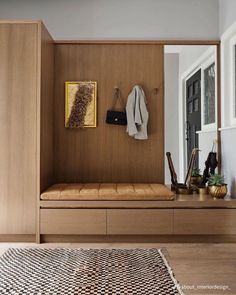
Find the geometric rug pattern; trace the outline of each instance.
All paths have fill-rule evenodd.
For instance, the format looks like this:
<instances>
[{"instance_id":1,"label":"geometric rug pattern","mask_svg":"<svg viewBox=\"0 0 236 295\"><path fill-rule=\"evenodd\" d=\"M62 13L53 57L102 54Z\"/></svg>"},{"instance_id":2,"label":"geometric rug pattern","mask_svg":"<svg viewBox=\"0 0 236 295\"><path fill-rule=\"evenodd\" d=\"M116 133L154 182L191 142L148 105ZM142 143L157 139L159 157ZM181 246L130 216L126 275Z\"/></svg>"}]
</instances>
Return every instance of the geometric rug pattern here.
<instances>
[{"instance_id":1,"label":"geometric rug pattern","mask_svg":"<svg viewBox=\"0 0 236 295\"><path fill-rule=\"evenodd\" d=\"M80 249L52 248L23 248L19 249L10 249L0 257L0 295L6 295L91 295L176 295L183 294L172 273L168 265L164 256L159 249Z\"/></svg>"}]
</instances>

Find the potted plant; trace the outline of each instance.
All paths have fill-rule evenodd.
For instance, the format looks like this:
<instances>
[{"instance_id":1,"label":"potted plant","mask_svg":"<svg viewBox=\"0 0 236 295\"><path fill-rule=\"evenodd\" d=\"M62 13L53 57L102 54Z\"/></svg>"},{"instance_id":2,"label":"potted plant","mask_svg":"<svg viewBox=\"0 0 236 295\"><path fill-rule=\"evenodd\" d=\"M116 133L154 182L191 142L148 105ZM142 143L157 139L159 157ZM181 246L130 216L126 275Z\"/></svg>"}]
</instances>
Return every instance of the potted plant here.
<instances>
[{"instance_id":1,"label":"potted plant","mask_svg":"<svg viewBox=\"0 0 236 295\"><path fill-rule=\"evenodd\" d=\"M224 176L219 174L213 174L215 175L211 175L208 181L209 192L212 197L217 198L223 198L226 196L227 192L227 184L224 183Z\"/></svg>"},{"instance_id":2,"label":"potted plant","mask_svg":"<svg viewBox=\"0 0 236 295\"><path fill-rule=\"evenodd\" d=\"M196 168L193 168L191 177L190 181L192 185L196 185L197 186L202 182L202 178L201 171L199 168L195 167Z\"/></svg>"}]
</instances>

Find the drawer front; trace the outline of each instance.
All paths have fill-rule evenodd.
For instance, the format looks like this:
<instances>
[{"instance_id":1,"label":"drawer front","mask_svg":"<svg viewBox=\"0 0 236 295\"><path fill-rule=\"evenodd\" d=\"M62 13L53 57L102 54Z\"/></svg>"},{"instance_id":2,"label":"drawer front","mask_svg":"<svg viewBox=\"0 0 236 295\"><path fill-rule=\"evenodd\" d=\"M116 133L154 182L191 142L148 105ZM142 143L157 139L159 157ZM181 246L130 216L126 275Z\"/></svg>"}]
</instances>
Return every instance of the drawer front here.
<instances>
[{"instance_id":1,"label":"drawer front","mask_svg":"<svg viewBox=\"0 0 236 295\"><path fill-rule=\"evenodd\" d=\"M40 224L41 222L41 234L68 234L93 235L106 235L106 209L41 209Z\"/></svg>"},{"instance_id":2,"label":"drawer front","mask_svg":"<svg viewBox=\"0 0 236 295\"><path fill-rule=\"evenodd\" d=\"M112 235L149 235L168 234L172 234L173 222L173 209L107 209L107 234Z\"/></svg>"},{"instance_id":3,"label":"drawer front","mask_svg":"<svg viewBox=\"0 0 236 295\"><path fill-rule=\"evenodd\" d=\"M202 235L206 234L211 235L217 234L220 235L225 235L236 234L236 209L174 209L174 234L181 234Z\"/></svg>"}]
</instances>

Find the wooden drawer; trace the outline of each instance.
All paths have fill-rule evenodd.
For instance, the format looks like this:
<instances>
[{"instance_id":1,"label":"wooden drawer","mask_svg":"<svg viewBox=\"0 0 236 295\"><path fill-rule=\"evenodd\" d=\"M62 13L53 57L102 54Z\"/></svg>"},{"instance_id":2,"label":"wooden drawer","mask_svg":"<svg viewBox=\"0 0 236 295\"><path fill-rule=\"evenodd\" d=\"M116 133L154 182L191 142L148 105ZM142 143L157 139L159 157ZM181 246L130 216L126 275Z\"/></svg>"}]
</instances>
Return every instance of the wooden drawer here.
<instances>
[{"instance_id":1,"label":"wooden drawer","mask_svg":"<svg viewBox=\"0 0 236 295\"><path fill-rule=\"evenodd\" d=\"M206 234L213 235L225 235L236 234L236 209L174 209L174 234L191 234L202 235Z\"/></svg>"},{"instance_id":2,"label":"wooden drawer","mask_svg":"<svg viewBox=\"0 0 236 295\"><path fill-rule=\"evenodd\" d=\"M169 234L173 233L172 229L173 225L173 209L107 209L107 234L112 235L148 235Z\"/></svg>"},{"instance_id":3,"label":"wooden drawer","mask_svg":"<svg viewBox=\"0 0 236 295\"><path fill-rule=\"evenodd\" d=\"M102 235L106 234L106 209L42 209L40 218L41 218L41 234L69 234L92 235L90 234L98 235Z\"/></svg>"}]
</instances>

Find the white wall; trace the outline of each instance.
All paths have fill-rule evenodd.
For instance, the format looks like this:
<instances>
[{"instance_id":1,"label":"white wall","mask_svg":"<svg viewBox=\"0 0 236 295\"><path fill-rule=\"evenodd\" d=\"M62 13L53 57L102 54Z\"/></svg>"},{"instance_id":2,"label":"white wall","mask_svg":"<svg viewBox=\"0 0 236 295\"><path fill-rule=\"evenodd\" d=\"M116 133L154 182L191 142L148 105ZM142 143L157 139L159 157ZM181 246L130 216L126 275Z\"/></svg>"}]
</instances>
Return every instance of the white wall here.
<instances>
[{"instance_id":1,"label":"white wall","mask_svg":"<svg viewBox=\"0 0 236 295\"><path fill-rule=\"evenodd\" d=\"M218 1L214 0L47 0L0 0L0 18L5 19L9 18L20 19L42 19L55 39L135 39L139 38L144 39L152 38L167 39L201 39L218 38Z\"/></svg>"},{"instance_id":2,"label":"white wall","mask_svg":"<svg viewBox=\"0 0 236 295\"><path fill-rule=\"evenodd\" d=\"M200 148L201 152L199 152L199 169L200 167L202 174L205 168L205 162L207 159L209 152L211 152L213 146L213 142L215 142L217 138L217 131L213 131L209 132L201 132L199 135L199 150ZM217 146L216 147L217 149Z\"/></svg>"},{"instance_id":3,"label":"white wall","mask_svg":"<svg viewBox=\"0 0 236 295\"><path fill-rule=\"evenodd\" d=\"M180 68L179 71L180 77L193 66L193 65L200 57L209 47L210 46L198 46L194 45L196 46L183 46L179 57L179 64Z\"/></svg>"},{"instance_id":4,"label":"white wall","mask_svg":"<svg viewBox=\"0 0 236 295\"><path fill-rule=\"evenodd\" d=\"M225 128L221 131L222 153L222 171L228 184L229 193L236 196L236 156L235 152L236 142L236 127L227 129L230 125L229 118L229 91L230 86L228 82L229 82L229 73L228 73L230 65L228 47L229 46L227 37L231 38L233 36L223 37L222 44L222 70L224 71L222 77L222 112L223 110L222 119L223 117L222 124ZM221 37L236 21L236 0L219 0L219 29ZM236 36L236 29L235 34Z\"/></svg>"},{"instance_id":5,"label":"white wall","mask_svg":"<svg viewBox=\"0 0 236 295\"><path fill-rule=\"evenodd\" d=\"M210 50L210 46L183 46L183 47L179 55L179 83L180 87L179 96L179 112L180 116L179 125L179 141L181 148L179 148L180 153L179 154L180 180L183 181L186 173L186 169L188 164L186 160L186 151L185 128L186 128L185 121L181 119L186 117L185 113L186 107L184 97L185 93L183 78L190 77L196 70L200 66L204 59L201 61L202 57ZM205 162L208 154L211 150L213 141L217 138L217 134L216 130L212 132L201 132L198 134L199 142L199 148L201 151L199 154L199 166L202 172L203 172L205 166Z\"/></svg>"},{"instance_id":6,"label":"white wall","mask_svg":"<svg viewBox=\"0 0 236 295\"><path fill-rule=\"evenodd\" d=\"M222 132L221 131L222 151L222 170L225 177L225 180L228 185L228 189L229 193L235 197L236 195L236 155L235 151L236 143L236 128L232 129L229 129Z\"/></svg>"},{"instance_id":7,"label":"white wall","mask_svg":"<svg viewBox=\"0 0 236 295\"><path fill-rule=\"evenodd\" d=\"M221 36L236 20L236 1L234 0L219 0L219 32Z\"/></svg>"},{"instance_id":8,"label":"white wall","mask_svg":"<svg viewBox=\"0 0 236 295\"><path fill-rule=\"evenodd\" d=\"M179 120L178 107L178 101L179 87L178 83L179 67L179 55L172 53L170 54L165 54L165 115L165 152L171 152L172 158L175 168L177 174L179 174L179 135L178 124ZM171 179L167 161L165 156L165 184L171 184Z\"/></svg>"}]
</instances>

